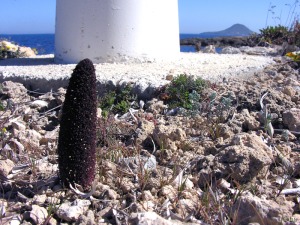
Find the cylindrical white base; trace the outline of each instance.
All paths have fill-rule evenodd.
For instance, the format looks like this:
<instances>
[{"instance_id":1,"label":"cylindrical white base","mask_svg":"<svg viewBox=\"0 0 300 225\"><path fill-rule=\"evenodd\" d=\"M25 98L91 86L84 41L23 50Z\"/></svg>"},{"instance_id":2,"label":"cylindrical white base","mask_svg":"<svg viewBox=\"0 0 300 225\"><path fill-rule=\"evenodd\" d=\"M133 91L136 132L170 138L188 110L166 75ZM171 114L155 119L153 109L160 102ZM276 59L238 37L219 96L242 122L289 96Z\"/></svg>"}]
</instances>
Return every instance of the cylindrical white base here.
<instances>
[{"instance_id":1,"label":"cylindrical white base","mask_svg":"<svg viewBox=\"0 0 300 225\"><path fill-rule=\"evenodd\" d=\"M57 0L55 42L55 60L59 63L76 63L85 58L89 58L95 63L105 62L140 61L172 58L180 52L179 37L178 0Z\"/></svg>"}]
</instances>

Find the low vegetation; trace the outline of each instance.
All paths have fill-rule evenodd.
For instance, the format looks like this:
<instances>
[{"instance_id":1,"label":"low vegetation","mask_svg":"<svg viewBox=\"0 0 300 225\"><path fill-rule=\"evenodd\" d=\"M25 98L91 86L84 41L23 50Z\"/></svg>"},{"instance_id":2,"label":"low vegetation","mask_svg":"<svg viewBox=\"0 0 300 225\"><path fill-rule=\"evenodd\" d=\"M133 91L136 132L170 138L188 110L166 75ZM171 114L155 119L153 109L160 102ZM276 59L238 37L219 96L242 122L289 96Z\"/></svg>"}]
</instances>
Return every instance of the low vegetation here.
<instances>
[{"instance_id":1,"label":"low vegetation","mask_svg":"<svg viewBox=\"0 0 300 225\"><path fill-rule=\"evenodd\" d=\"M99 106L102 110L102 114L104 117L108 117L108 115L112 113L115 114L123 114L128 111L130 107L138 107L136 101L137 103L137 97L133 93L132 87L129 83L124 86L117 86L116 90L111 90L104 94L99 100Z\"/></svg>"},{"instance_id":2,"label":"low vegetation","mask_svg":"<svg viewBox=\"0 0 300 225\"><path fill-rule=\"evenodd\" d=\"M174 78L169 85L166 86L161 89L160 98L161 99L167 104L168 104L171 109L173 109L177 107L181 107L188 110L195 108L196 107L192 105L199 103L200 99L201 93L203 90L207 85L206 81L201 78L195 78L192 76L185 74L180 74L180 75Z\"/></svg>"}]
</instances>

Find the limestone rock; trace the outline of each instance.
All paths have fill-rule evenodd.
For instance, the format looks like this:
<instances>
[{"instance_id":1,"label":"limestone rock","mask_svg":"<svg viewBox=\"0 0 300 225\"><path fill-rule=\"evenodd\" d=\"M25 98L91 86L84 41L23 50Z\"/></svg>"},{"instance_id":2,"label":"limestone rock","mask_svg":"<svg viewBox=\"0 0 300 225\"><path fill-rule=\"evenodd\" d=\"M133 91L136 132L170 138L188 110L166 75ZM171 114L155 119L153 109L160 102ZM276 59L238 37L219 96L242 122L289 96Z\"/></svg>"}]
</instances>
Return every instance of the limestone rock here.
<instances>
[{"instance_id":1,"label":"limestone rock","mask_svg":"<svg viewBox=\"0 0 300 225\"><path fill-rule=\"evenodd\" d=\"M7 208L8 205L6 200L2 199L0 201L0 218L3 218L5 216Z\"/></svg>"},{"instance_id":2,"label":"limestone rock","mask_svg":"<svg viewBox=\"0 0 300 225\"><path fill-rule=\"evenodd\" d=\"M274 56L278 54L278 50L274 48L262 47L252 47L245 46L238 48L244 53L250 55L264 55L262 56L272 55Z\"/></svg>"},{"instance_id":3,"label":"limestone rock","mask_svg":"<svg viewBox=\"0 0 300 225\"><path fill-rule=\"evenodd\" d=\"M248 192L244 195L238 198L233 207L231 212L236 213L236 223L243 225L243 224L256 223L270 225L276 225L283 224L282 222L287 219L292 218L292 215L294 203L286 201L279 202L280 204L272 200L268 200L254 196Z\"/></svg>"},{"instance_id":4,"label":"limestone rock","mask_svg":"<svg viewBox=\"0 0 300 225\"><path fill-rule=\"evenodd\" d=\"M184 224L179 221L169 220L167 220L158 215L157 213L153 212L145 212L141 213L133 213L129 219L129 223L132 224L139 224L156 225L158 224L163 225L177 225Z\"/></svg>"},{"instance_id":5,"label":"limestone rock","mask_svg":"<svg viewBox=\"0 0 300 225\"><path fill-rule=\"evenodd\" d=\"M46 131L43 137L41 138L40 143L41 144L47 144L49 142L53 142L57 140L58 138L58 129L55 129L51 131Z\"/></svg>"},{"instance_id":6,"label":"limestone rock","mask_svg":"<svg viewBox=\"0 0 300 225\"><path fill-rule=\"evenodd\" d=\"M174 199L176 196L177 192L174 186L170 185L166 185L162 187L160 194L163 196L165 196L170 199Z\"/></svg>"},{"instance_id":7,"label":"limestone rock","mask_svg":"<svg viewBox=\"0 0 300 225\"><path fill-rule=\"evenodd\" d=\"M32 210L30 212L30 217L35 223L36 224L43 224L43 223L46 219L48 217L48 213L46 209L37 205L32 205Z\"/></svg>"},{"instance_id":8,"label":"limestone rock","mask_svg":"<svg viewBox=\"0 0 300 225\"><path fill-rule=\"evenodd\" d=\"M52 204L60 204L60 199L59 199L55 197L47 197L45 201L46 202Z\"/></svg>"},{"instance_id":9,"label":"limestone rock","mask_svg":"<svg viewBox=\"0 0 300 225\"><path fill-rule=\"evenodd\" d=\"M260 175L264 175L269 166L272 162L273 157L268 147L261 139L261 138L254 134L238 134L233 137L232 146L227 147L216 155L214 160L215 164L215 169L221 170L224 176L230 175L234 179L241 182L245 183L251 181L255 177Z\"/></svg>"},{"instance_id":10,"label":"limestone rock","mask_svg":"<svg viewBox=\"0 0 300 225\"><path fill-rule=\"evenodd\" d=\"M49 220L47 225L61 225L64 223L59 223L57 220L52 217L51 216L50 220Z\"/></svg>"},{"instance_id":11,"label":"limestone rock","mask_svg":"<svg viewBox=\"0 0 300 225\"><path fill-rule=\"evenodd\" d=\"M150 121L145 119L142 119L140 124L141 124L139 128L138 129L138 143L141 144L148 141L145 140L153 133L154 127L154 121ZM153 120L153 116L152 114L152 118ZM151 144L150 142L149 144Z\"/></svg>"},{"instance_id":12,"label":"limestone rock","mask_svg":"<svg viewBox=\"0 0 300 225\"><path fill-rule=\"evenodd\" d=\"M59 88L57 91L57 95L55 95L55 99L57 103L57 105L59 105L63 104L64 100L65 102L65 98L66 92L67 92L65 88Z\"/></svg>"},{"instance_id":13,"label":"limestone rock","mask_svg":"<svg viewBox=\"0 0 300 225\"><path fill-rule=\"evenodd\" d=\"M24 131L26 129L26 125L25 125L21 122L17 121L13 121L11 124L13 128L18 130L19 131Z\"/></svg>"},{"instance_id":14,"label":"limestone rock","mask_svg":"<svg viewBox=\"0 0 300 225\"><path fill-rule=\"evenodd\" d=\"M33 116L32 119L34 121L31 125L33 130L34 129L36 131L40 131L44 129L47 125L48 124L49 126L49 121L47 117L38 118L35 116Z\"/></svg>"},{"instance_id":15,"label":"limestone rock","mask_svg":"<svg viewBox=\"0 0 300 225\"><path fill-rule=\"evenodd\" d=\"M214 45L210 45L206 46L203 50L203 53L211 53L215 54L216 53L216 49Z\"/></svg>"},{"instance_id":16,"label":"limestone rock","mask_svg":"<svg viewBox=\"0 0 300 225\"><path fill-rule=\"evenodd\" d=\"M93 211L89 210L88 209L86 216L84 215L80 215L80 216L76 222L75 225L92 225L96 224L95 221L95 217Z\"/></svg>"},{"instance_id":17,"label":"limestone rock","mask_svg":"<svg viewBox=\"0 0 300 225\"><path fill-rule=\"evenodd\" d=\"M58 171L58 165L56 164L52 164L47 161L42 161L38 163L37 166L38 171L43 174L51 174Z\"/></svg>"},{"instance_id":18,"label":"limestone rock","mask_svg":"<svg viewBox=\"0 0 300 225\"><path fill-rule=\"evenodd\" d=\"M22 57L35 57L36 55L36 53L32 48L28 47L20 46L19 49L20 52Z\"/></svg>"},{"instance_id":19,"label":"limestone rock","mask_svg":"<svg viewBox=\"0 0 300 225\"><path fill-rule=\"evenodd\" d=\"M229 46L222 48L221 53L222 54L240 54L242 53L240 49L238 48L233 47Z\"/></svg>"},{"instance_id":20,"label":"limestone rock","mask_svg":"<svg viewBox=\"0 0 300 225\"><path fill-rule=\"evenodd\" d=\"M200 156L196 166L197 171L199 171L198 176L199 174L198 185L201 189L202 188L206 187L210 182L213 175L214 176L219 172L215 169L214 168L214 159L216 157L210 154L211 155L204 156Z\"/></svg>"},{"instance_id":21,"label":"limestone rock","mask_svg":"<svg viewBox=\"0 0 300 225\"><path fill-rule=\"evenodd\" d=\"M0 160L0 176L2 176L7 177L10 172L14 166L14 163L9 159L5 159L7 160Z\"/></svg>"},{"instance_id":22,"label":"limestone rock","mask_svg":"<svg viewBox=\"0 0 300 225\"><path fill-rule=\"evenodd\" d=\"M68 202L61 204L61 205L57 211L56 214L59 218L68 222L74 222L78 219L80 215L84 214L84 212L90 207L88 206L92 203L88 200L83 200L77 199L73 202Z\"/></svg>"},{"instance_id":23,"label":"limestone rock","mask_svg":"<svg viewBox=\"0 0 300 225\"><path fill-rule=\"evenodd\" d=\"M246 129L251 130L258 130L260 127L260 122L258 121L251 115L250 114L248 110L249 109L244 109L241 111L241 115L245 116L244 117L244 121L243 125L244 125Z\"/></svg>"},{"instance_id":24,"label":"limestone rock","mask_svg":"<svg viewBox=\"0 0 300 225\"><path fill-rule=\"evenodd\" d=\"M40 205L44 204L47 198L48 197L44 194L42 195L35 195L33 199L33 203L36 204Z\"/></svg>"},{"instance_id":25,"label":"limestone rock","mask_svg":"<svg viewBox=\"0 0 300 225\"><path fill-rule=\"evenodd\" d=\"M14 225L20 225L23 219L23 216L19 214L15 214L15 215L2 218L1 217L1 221L0 219L1 224ZM25 224L25 221L21 224Z\"/></svg>"},{"instance_id":26,"label":"limestone rock","mask_svg":"<svg viewBox=\"0 0 300 225\"><path fill-rule=\"evenodd\" d=\"M21 98L22 99L25 99L23 98L27 97L27 89L21 83L17 83L10 81L6 81L2 83L2 90L0 90L0 94L3 94L8 96L8 98L14 99L14 102L19 102Z\"/></svg>"},{"instance_id":27,"label":"limestone rock","mask_svg":"<svg viewBox=\"0 0 300 225\"><path fill-rule=\"evenodd\" d=\"M186 136L186 134L181 128L174 126L166 126L161 124L157 126L156 127L153 131L153 137L155 142L159 145L164 148L168 148L170 149L177 150L177 149L181 142L185 140Z\"/></svg>"},{"instance_id":28,"label":"limestone rock","mask_svg":"<svg viewBox=\"0 0 300 225\"><path fill-rule=\"evenodd\" d=\"M168 106L164 105L163 101L161 101L157 99L153 98L155 99L150 100L152 101L147 102L146 107L148 112L150 112L154 114L158 114L163 112L163 111L167 109L167 107Z\"/></svg>"},{"instance_id":29,"label":"limestone rock","mask_svg":"<svg viewBox=\"0 0 300 225\"><path fill-rule=\"evenodd\" d=\"M152 194L149 190L144 190L146 191L143 191L142 195L142 199L147 201L155 199L154 198Z\"/></svg>"},{"instance_id":30,"label":"limestone rock","mask_svg":"<svg viewBox=\"0 0 300 225\"><path fill-rule=\"evenodd\" d=\"M288 86L284 87L284 89L282 91L283 93L291 97L293 97L296 93L296 92L293 87L289 86Z\"/></svg>"},{"instance_id":31,"label":"limestone rock","mask_svg":"<svg viewBox=\"0 0 300 225\"><path fill-rule=\"evenodd\" d=\"M291 108L293 109L287 110L284 112L283 113L283 121L284 125L286 125L289 129L289 130L293 131L300 132L300 109L296 108Z\"/></svg>"},{"instance_id":32,"label":"limestone rock","mask_svg":"<svg viewBox=\"0 0 300 225\"><path fill-rule=\"evenodd\" d=\"M38 147L40 145L40 141L42 138L41 134L34 130L28 130L20 132L19 131L18 137L20 141L25 147L26 148Z\"/></svg>"},{"instance_id":33,"label":"limestone rock","mask_svg":"<svg viewBox=\"0 0 300 225\"><path fill-rule=\"evenodd\" d=\"M32 102L31 105L33 107L35 107L39 109L41 108L48 107L48 102L47 102L43 100L36 100Z\"/></svg>"},{"instance_id":34,"label":"limestone rock","mask_svg":"<svg viewBox=\"0 0 300 225\"><path fill-rule=\"evenodd\" d=\"M170 81L173 80L174 75L173 74L169 74L166 76L166 80Z\"/></svg>"}]
</instances>

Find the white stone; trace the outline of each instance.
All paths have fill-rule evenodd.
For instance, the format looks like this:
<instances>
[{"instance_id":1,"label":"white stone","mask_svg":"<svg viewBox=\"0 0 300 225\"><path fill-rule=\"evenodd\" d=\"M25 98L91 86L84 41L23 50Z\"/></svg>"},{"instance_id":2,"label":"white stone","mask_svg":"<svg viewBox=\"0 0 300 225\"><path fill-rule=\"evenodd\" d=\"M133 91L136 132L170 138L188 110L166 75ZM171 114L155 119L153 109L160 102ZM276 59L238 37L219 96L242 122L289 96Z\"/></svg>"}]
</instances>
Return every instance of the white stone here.
<instances>
[{"instance_id":1,"label":"white stone","mask_svg":"<svg viewBox=\"0 0 300 225\"><path fill-rule=\"evenodd\" d=\"M48 197L44 194L42 195L36 195L34 196L33 201L35 204L40 204L38 205L44 204L47 198Z\"/></svg>"},{"instance_id":2,"label":"white stone","mask_svg":"<svg viewBox=\"0 0 300 225\"><path fill-rule=\"evenodd\" d=\"M212 54L216 53L216 49L214 45L210 45L206 46L203 50L203 53L214 53Z\"/></svg>"},{"instance_id":3,"label":"white stone","mask_svg":"<svg viewBox=\"0 0 300 225\"><path fill-rule=\"evenodd\" d=\"M59 218L69 222L73 222L77 220L81 214L85 214L83 213L88 210L88 208L91 203L89 200L83 200L77 199L73 202L68 202L61 204L61 205L57 211L56 214Z\"/></svg>"},{"instance_id":4,"label":"white stone","mask_svg":"<svg viewBox=\"0 0 300 225\"><path fill-rule=\"evenodd\" d=\"M173 185L165 185L167 186L163 186L161 190L161 195L168 197L170 199L174 199L176 197L177 191Z\"/></svg>"},{"instance_id":5,"label":"white stone","mask_svg":"<svg viewBox=\"0 0 300 225\"><path fill-rule=\"evenodd\" d=\"M13 121L12 124L12 126L16 129L20 131L23 130L23 132L26 128L26 126L22 123L18 121Z\"/></svg>"},{"instance_id":6,"label":"white stone","mask_svg":"<svg viewBox=\"0 0 300 225\"><path fill-rule=\"evenodd\" d=\"M25 148L23 144L22 144L17 140L12 138L10 141L12 143L8 146L11 146L15 151L17 150L19 154L22 154L24 152Z\"/></svg>"},{"instance_id":7,"label":"white stone","mask_svg":"<svg viewBox=\"0 0 300 225\"><path fill-rule=\"evenodd\" d=\"M289 130L293 131L300 132L300 109L296 108L292 108L292 109L287 110L283 112L283 121L284 125L286 125L289 129Z\"/></svg>"},{"instance_id":8,"label":"white stone","mask_svg":"<svg viewBox=\"0 0 300 225\"><path fill-rule=\"evenodd\" d=\"M222 48L221 53L222 54L241 54L241 50L237 48L229 46Z\"/></svg>"},{"instance_id":9,"label":"white stone","mask_svg":"<svg viewBox=\"0 0 300 225\"><path fill-rule=\"evenodd\" d=\"M86 1L78 0L57 0L56 5L55 58L56 62L72 63L76 63L85 58L90 58L94 63L105 62L119 62L132 60L141 62L150 60L174 58L180 52L179 39L178 1L172 0L153 0L149 1L133 0L100 0L90 0Z\"/></svg>"},{"instance_id":10,"label":"white stone","mask_svg":"<svg viewBox=\"0 0 300 225\"><path fill-rule=\"evenodd\" d=\"M11 225L20 225L22 220L22 216L20 215L14 215L11 219L10 217L8 224Z\"/></svg>"},{"instance_id":11,"label":"white stone","mask_svg":"<svg viewBox=\"0 0 300 225\"><path fill-rule=\"evenodd\" d=\"M35 50L29 47L20 46L19 48L20 54L21 52L22 57L35 57L36 55L36 54Z\"/></svg>"},{"instance_id":12,"label":"white stone","mask_svg":"<svg viewBox=\"0 0 300 225\"><path fill-rule=\"evenodd\" d=\"M41 134L34 130L27 130L25 131L19 132L18 137L21 143L26 147L38 147L40 145L39 143L42 138Z\"/></svg>"},{"instance_id":13,"label":"white stone","mask_svg":"<svg viewBox=\"0 0 300 225\"><path fill-rule=\"evenodd\" d=\"M46 219L48 217L48 213L46 209L37 205L32 205L32 209L30 213L30 217L35 223L36 224L43 224L43 223Z\"/></svg>"},{"instance_id":14,"label":"white stone","mask_svg":"<svg viewBox=\"0 0 300 225\"><path fill-rule=\"evenodd\" d=\"M40 108L44 107L48 107L48 103L46 101L40 100L36 100L32 102L31 105L31 106L36 107L40 107Z\"/></svg>"},{"instance_id":15,"label":"white stone","mask_svg":"<svg viewBox=\"0 0 300 225\"><path fill-rule=\"evenodd\" d=\"M7 203L5 200L0 200L0 218L4 217L6 213Z\"/></svg>"},{"instance_id":16,"label":"white stone","mask_svg":"<svg viewBox=\"0 0 300 225\"><path fill-rule=\"evenodd\" d=\"M101 108L97 108L97 118L102 118L102 109Z\"/></svg>"},{"instance_id":17,"label":"white stone","mask_svg":"<svg viewBox=\"0 0 300 225\"><path fill-rule=\"evenodd\" d=\"M0 175L2 175L6 177L7 177L10 172L14 166L14 164L11 160L7 159L5 160L0 160Z\"/></svg>"},{"instance_id":18,"label":"white stone","mask_svg":"<svg viewBox=\"0 0 300 225\"><path fill-rule=\"evenodd\" d=\"M39 171L40 172L44 174L51 174L57 171L58 171L58 164L52 164L46 161L45 161L38 163L37 167Z\"/></svg>"},{"instance_id":19,"label":"white stone","mask_svg":"<svg viewBox=\"0 0 300 225\"><path fill-rule=\"evenodd\" d=\"M158 224L163 225L175 225L184 224L180 222L172 220L167 220L158 215L157 213L153 212L144 212L142 213L133 213L129 219L129 223L132 224L139 224L156 225Z\"/></svg>"},{"instance_id":20,"label":"white stone","mask_svg":"<svg viewBox=\"0 0 300 225\"><path fill-rule=\"evenodd\" d=\"M55 141L56 141L58 137L58 128L55 129L51 131L46 131L44 135L40 141L40 144L45 144L45 146L48 142Z\"/></svg>"}]
</instances>

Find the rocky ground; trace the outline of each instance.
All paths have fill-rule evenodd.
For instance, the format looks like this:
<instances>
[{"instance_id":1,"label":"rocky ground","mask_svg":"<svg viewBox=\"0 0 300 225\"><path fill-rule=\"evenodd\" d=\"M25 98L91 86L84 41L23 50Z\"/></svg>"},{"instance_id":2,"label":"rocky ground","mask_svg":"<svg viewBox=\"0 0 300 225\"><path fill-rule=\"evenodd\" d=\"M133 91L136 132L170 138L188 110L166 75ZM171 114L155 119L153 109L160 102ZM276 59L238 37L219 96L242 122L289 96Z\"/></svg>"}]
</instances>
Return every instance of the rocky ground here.
<instances>
[{"instance_id":1,"label":"rocky ground","mask_svg":"<svg viewBox=\"0 0 300 225\"><path fill-rule=\"evenodd\" d=\"M99 108L97 163L96 179L90 193L80 193L80 188L72 190L61 186L58 175L57 157L56 153L60 111L64 99L65 89L61 88L56 92L40 93L28 90L21 84L8 81L3 82L1 86L0 125L0 176L1 180L0 203L0 224L177 224L300 224L300 81L299 70L283 58L277 56L275 64L268 65L263 71L245 79L228 78L219 83L211 83L202 93L200 103L196 111L170 110L160 95L144 104L140 102L140 109L130 109L130 113L102 118Z\"/></svg>"}]
</instances>

